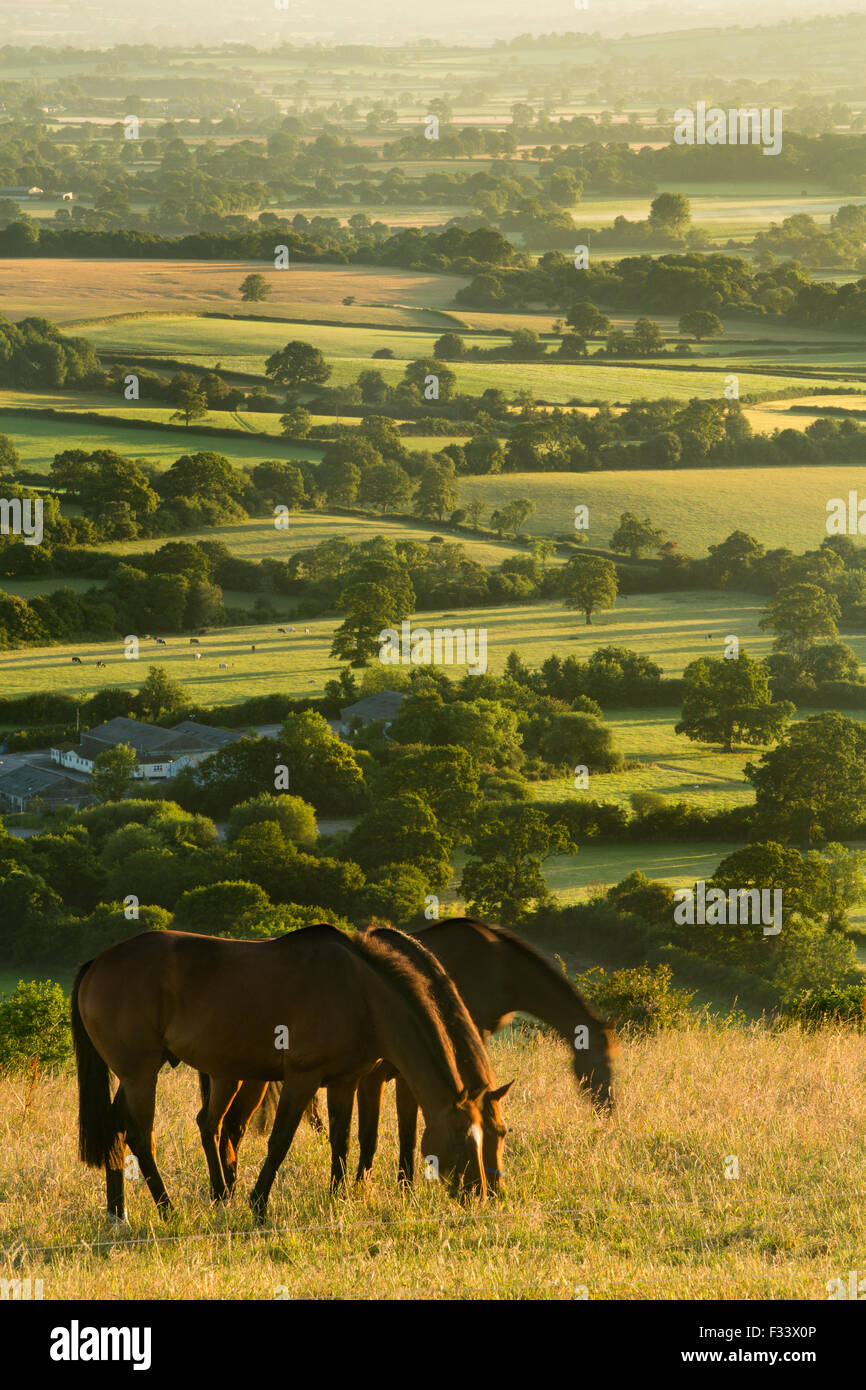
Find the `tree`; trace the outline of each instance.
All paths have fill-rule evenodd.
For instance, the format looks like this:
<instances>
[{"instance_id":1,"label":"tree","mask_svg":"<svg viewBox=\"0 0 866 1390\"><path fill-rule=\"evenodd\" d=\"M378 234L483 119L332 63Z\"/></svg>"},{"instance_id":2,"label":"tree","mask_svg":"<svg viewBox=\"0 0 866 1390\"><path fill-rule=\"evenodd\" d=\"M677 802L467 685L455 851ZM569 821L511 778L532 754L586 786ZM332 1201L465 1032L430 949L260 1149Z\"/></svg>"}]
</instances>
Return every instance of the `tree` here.
<instances>
[{"instance_id":1,"label":"tree","mask_svg":"<svg viewBox=\"0 0 866 1390\"><path fill-rule=\"evenodd\" d=\"M611 538L611 548L619 553L628 552L632 558L637 558L645 551L658 549L664 538L664 533L661 529L654 527L647 517L642 522L631 510L621 514L618 526Z\"/></svg>"},{"instance_id":2,"label":"tree","mask_svg":"<svg viewBox=\"0 0 866 1390\"><path fill-rule=\"evenodd\" d=\"M566 316L566 323L576 331L581 337L586 338L606 335L610 331L611 323L609 318L598 310L596 306L589 301L583 299L571 306Z\"/></svg>"},{"instance_id":3,"label":"tree","mask_svg":"<svg viewBox=\"0 0 866 1390\"><path fill-rule=\"evenodd\" d=\"M278 384L291 388L320 385L326 381L332 372L325 360L321 350L301 340L294 340L267 358L264 372Z\"/></svg>"},{"instance_id":4,"label":"tree","mask_svg":"<svg viewBox=\"0 0 866 1390\"><path fill-rule=\"evenodd\" d=\"M773 650L792 656L798 663L803 663L811 647L822 639L834 641L838 639L837 621L842 614L835 596L814 584L800 583L778 590L769 603L759 626L762 630L773 629L776 633Z\"/></svg>"},{"instance_id":5,"label":"tree","mask_svg":"<svg viewBox=\"0 0 866 1390\"><path fill-rule=\"evenodd\" d=\"M289 776L289 790L309 803L321 814L332 812L351 815L363 805L365 794L361 768L351 748L333 734L325 718L316 711L291 712L285 719L278 738L279 761L286 766Z\"/></svg>"},{"instance_id":6,"label":"tree","mask_svg":"<svg viewBox=\"0 0 866 1390\"><path fill-rule=\"evenodd\" d=\"M691 220L690 200L683 194L666 192L659 195L652 201L648 219L652 230L668 236L683 237Z\"/></svg>"},{"instance_id":7,"label":"tree","mask_svg":"<svg viewBox=\"0 0 866 1390\"><path fill-rule=\"evenodd\" d=\"M242 300L248 302L259 302L267 300L271 293L271 287L263 274L259 273L251 273L245 277L241 284L240 289Z\"/></svg>"},{"instance_id":8,"label":"tree","mask_svg":"<svg viewBox=\"0 0 866 1390\"><path fill-rule=\"evenodd\" d=\"M577 609L584 612L587 625L591 625L593 613L613 606L618 592L618 579L615 564L601 557L581 557L571 557L564 567L562 579L562 590L566 607Z\"/></svg>"},{"instance_id":9,"label":"tree","mask_svg":"<svg viewBox=\"0 0 866 1390\"><path fill-rule=\"evenodd\" d=\"M150 666L147 677L138 691L137 700L138 712L143 719L157 722L164 717L178 715L188 709L190 702L189 695L181 682L170 677L164 667Z\"/></svg>"},{"instance_id":10,"label":"tree","mask_svg":"<svg viewBox=\"0 0 866 1390\"><path fill-rule=\"evenodd\" d=\"M622 756L614 749L611 729L595 716L587 713L570 711L556 716L539 739L539 754L553 768L571 768L583 764L589 771L612 772L622 765Z\"/></svg>"},{"instance_id":11,"label":"tree","mask_svg":"<svg viewBox=\"0 0 866 1390\"><path fill-rule=\"evenodd\" d=\"M574 852L576 848L564 826L551 822L541 810L517 804L501 815L491 814L480 823L470 843L468 859L461 878L460 889L471 909L509 926L519 922L527 913L530 903L543 904L551 898L542 873L542 860L556 853Z\"/></svg>"},{"instance_id":12,"label":"tree","mask_svg":"<svg viewBox=\"0 0 866 1390\"><path fill-rule=\"evenodd\" d=\"M360 499L365 504L379 507L383 511L395 511L407 505L411 497L413 488L412 481L404 469L394 460L384 460L367 469L361 474L360 491Z\"/></svg>"},{"instance_id":13,"label":"tree","mask_svg":"<svg viewBox=\"0 0 866 1390\"><path fill-rule=\"evenodd\" d=\"M701 341L705 338L719 336L724 333L723 324L716 314L704 310L693 310L681 316L679 322L679 333L692 335L697 341Z\"/></svg>"},{"instance_id":14,"label":"tree","mask_svg":"<svg viewBox=\"0 0 866 1390\"><path fill-rule=\"evenodd\" d=\"M741 650L737 659L702 658L689 664L684 671L685 693L681 718L674 730L694 741L722 744L723 752L732 753L734 743L761 744L778 740L796 709L790 701L774 701L769 684L769 672L766 666Z\"/></svg>"},{"instance_id":15,"label":"tree","mask_svg":"<svg viewBox=\"0 0 866 1390\"><path fill-rule=\"evenodd\" d=\"M631 337L631 346L637 354L646 356L655 354L661 351L664 345L661 331L656 323L648 317L641 317L636 320Z\"/></svg>"},{"instance_id":16,"label":"tree","mask_svg":"<svg viewBox=\"0 0 866 1390\"><path fill-rule=\"evenodd\" d=\"M428 399L442 401L447 401L455 392L457 379L455 374L445 363L433 358L425 358L408 363L404 372L403 383L418 393L422 400ZM435 389L437 394L432 397L427 392ZM432 384L428 379L432 377L436 379Z\"/></svg>"},{"instance_id":17,"label":"tree","mask_svg":"<svg viewBox=\"0 0 866 1390\"><path fill-rule=\"evenodd\" d=\"M480 805L478 761L465 748L451 746L403 745L377 775L374 795L390 796L405 792L418 792L435 815L437 823L446 834L457 842L463 840L472 825Z\"/></svg>"},{"instance_id":18,"label":"tree","mask_svg":"<svg viewBox=\"0 0 866 1390\"><path fill-rule=\"evenodd\" d=\"M758 824L781 839L814 842L849 839L861 834L866 815L866 726L834 712L812 716L791 726L783 742L762 756L757 764L747 763L744 772L755 788L755 807Z\"/></svg>"},{"instance_id":19,"label":"tree","mask_svg":"<svg viewBox=\"0 0 866 1390\"><path fill-rule=\"evenodd\" d=\"M283 434L300 438L306 438L312 426L312 415L303 406L297 406L290 409L280 417L280 423Z\"/></svg>"},{"instance_id":20,"label":"tree","mask_svg":"<svg viewBox=\"0 0 866 1390\"><path fill-rule=\"evenodd\" d=\"M316 485L329 504L347 507L352 505L358 497L361 480L361 469L348 459L332 458L324 456L316 469Z\"/></svg>"},{"instance_id":21,"label":"tree","mask_svg":"<svg viewBox=\"0 0 866 1390\"><path fill-rule=\"evenodd\" d=\"M440 361L447 361L458 360L464 356L466 348L464 339L458 334L450 332L444 334L435 342L433 350L435 358Z\"/></svg>"},{"instance_id":22,"label":"tree","mask_svg":"<svg viewBox=\"0 0 866 1390\"><path fill-rule=\"evenodd\" d=\"M262 921L271 905L267 894L258 884L240 880L224 880L187 890L181 894L174 908L174 930L234 939L248 938L259 934L255 929ZM270 931L264 931L261 935L271 935Z\"/></svg>"},{"instance_id":23,"label":"tree","mask_svg":"<svg viewBox=\"0 0 866 1390\"><path fill-rule=\"evenodd\" d=\"M275 821L286 839L299 844L312 845L319 838L314 808L300 797L284 793L279 795L263 793L234 806L230 814L226 837L229 843L245 826L267 820Z\"/></svg>"},{"instance_id":24,"label":"tree","mask_svg":"<svg viewBox=\"0 0 866 1390\"><path fill-rule=\"evenodd\" d=\"M137 754L134 749L125 744L119 744L98 754L94 761L93 774L94 791L100 802L115 801L122 799L132 783L138 764Z\"/></svg>"},{"instance_id":25,"label":"tree","mask_svg":"<svg viewBox=\"0 0 866 1390\"><path fill-rule=\"evenodd\" d=\"M171 420L182 420L188 429L193 420L200 419L208 414L208 402L205 393L197 387L185 387L178 393L177 404L178 408L171 416Z\"/></svg>"},{"instance_id":26,"label":"tree","mask_svg":"<svg viewBox=\"0 0 866 1390\"><path fill-rule=\"evenodd\" d=\"M13 477L19 472L21 459L18 451L11 438L0 433L0 477Z\"/></svg>"},{"instance_id":27,"label":"tree","mask_svg":"<svg viewBox=\"0 0 866 1390\"><path fill-rule=\"evenodd\" d=\"M351 585L341 596L341 604L346 610L346 617L334 633L329 654L351 662L354 667L366 666L378 649L380 633L391 625L395 617L393 592L379 584L363 581Z\"/></svg>"},{"instance_id":28,"label":"tree","mask_svg":"<svg viewBox=\"0 0 866 1390\"><path fill-rule=\"evenodd\" d=\"M371 808L350 833L346 846L348 854L366 871L382 869L387 865L410 865L420 870L432 891L439 891L446 886L451 876L450 858L454 844L438 826L435 814L418 791L399 791L386 798L376 798Z\"/></svg>"},{"instance_id":29,"label":"tree","mask_svg":"<svg viewBox=\"0 0 866 1390\"><path fill-rule=\"evenodd\" d=\"M455 469L452 463L439 463L431 462L425 467L413 501L413 514L419 517L440 520L452 513L458 504L458 492Z\"/></svg>"}]
</instances>

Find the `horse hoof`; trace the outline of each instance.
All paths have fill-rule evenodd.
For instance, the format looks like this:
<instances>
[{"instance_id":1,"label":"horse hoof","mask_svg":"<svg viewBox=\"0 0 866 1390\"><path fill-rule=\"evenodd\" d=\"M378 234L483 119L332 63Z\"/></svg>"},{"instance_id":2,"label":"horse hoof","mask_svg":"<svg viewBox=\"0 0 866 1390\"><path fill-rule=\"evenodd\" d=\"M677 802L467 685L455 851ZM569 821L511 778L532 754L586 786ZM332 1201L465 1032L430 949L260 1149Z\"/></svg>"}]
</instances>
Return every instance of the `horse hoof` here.
<instances>
[{"instance_id":1,"label":"horse hoof","mask_svg":"<svg viewBox=\"0 0 866 1390\"><path fill-rule=\"evenodd\" d=\"M109 1223L115 1226L128 1228L130 1224L128 1220L125 1208L123 1213L119 1214L109 1211L107 1214L107 1219Z\"/></svg>"}]
</instances>

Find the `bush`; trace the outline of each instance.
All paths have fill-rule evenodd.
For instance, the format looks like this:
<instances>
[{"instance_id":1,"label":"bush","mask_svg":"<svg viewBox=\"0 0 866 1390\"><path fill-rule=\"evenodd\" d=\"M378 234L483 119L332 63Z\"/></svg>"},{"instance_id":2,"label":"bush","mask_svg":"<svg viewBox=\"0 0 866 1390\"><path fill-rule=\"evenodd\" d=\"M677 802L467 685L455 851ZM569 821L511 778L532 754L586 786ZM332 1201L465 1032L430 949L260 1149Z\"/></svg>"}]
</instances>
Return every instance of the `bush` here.
<instances>
[{"instance_id":1,"label":"bush","mask_svg":"<svg viewBox=\"0 0 866 1390\"><path fill-rule=\"evenodd\" d=\"M807 988L787 1000L780 1014L788 1022L797 1022L806 1027L817 1027L828 1022L840 1023L852 1026L862 1031L866 1022L866 987L862 984L852 984L845 987L827 987L820 989Z\"/></svg>"},{"instance_id":2,"label":"bush","mask_svg":"<svg viewBox=\"0 0 866 1390\"><path fill-rule=\"evenodd\" d=\"M19 981L14 993L0 1001L0 1069L11 1072L23 1071L36 1058L41 1071L62 1067L71 1058L72 1044L68 1001L60 985L50 981Z\"/></svg>"},{"instance_id":3,"label":"bush","mask_svg":"<svg viewBox=\"0 0 866 1390\"><path fill-rule=\"evenodd\" d=\"M610 974L600 965L575 976L573 982L580 993L598 1008L604 1018L621 1028L625 1026L645 1034L684 1025L689 1016L689 1006L696 992L672 988L673 970L668 964L660 964L654 969L647 964L636 968L615 970Z\"/></svg>"}]
</instances>

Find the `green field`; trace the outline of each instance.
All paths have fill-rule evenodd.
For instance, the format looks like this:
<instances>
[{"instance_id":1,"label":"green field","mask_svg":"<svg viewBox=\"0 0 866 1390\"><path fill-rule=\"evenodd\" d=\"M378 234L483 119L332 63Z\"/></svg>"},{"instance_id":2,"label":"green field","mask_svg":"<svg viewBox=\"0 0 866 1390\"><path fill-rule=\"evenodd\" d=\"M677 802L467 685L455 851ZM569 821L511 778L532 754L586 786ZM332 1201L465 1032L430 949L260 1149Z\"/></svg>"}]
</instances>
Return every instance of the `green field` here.
<instances>
[{"instance_id":1,"label":"green field","mask_svg":"<svg viewBox=\"0 0 866 1390\"><path fill-rule=\"evenodd\" d=\"M349 326L337 327L238 320L150 316L117 322L87 325L87 335L101 351L138 353L171 358L210 368L220 363L224 370L263 374L266 357L296 336L320 348L332 366L331 385L348 385L364 370L376 370L392 385L400 381L407 361L430 354L439 332L424 334ZM591 361L584 363L453 363L458 390L476 395L493 386L510 395L529 388L537 399L563 403L573 398L613 402L664 396L685 400L694 397L721 397L724 387L724 363L713 370L678 370L649 365L633 366L599 365ZM784 388L814 391L814 382L791 369L783 375L762 376L737 365L740 393L771 398ZM371 354L378 347L391 347L394 359L374 359ZM846 382L828 377L827 384L838 389Z\"/></svg>"},{"instance_id":2,"label":"green field","mask_svg":"<svg viewBox=\"0 0 866 1390\"><path fill-rule=\"evenodd\" d=\"M826 534L827 500L847 496L849 489L864 489L863 469L850 463L807 467L682 469L666 471L617 471L576 474L513 473L460 479L461 506L477 496L483 498L489 508L481 523L512 497L527 497L535 503L536 509L523 526L531 535L554 535L573 531L575 505L589 506L588 544L606 548L623 510L650 517L687 554L697 558L736 529L746 530L768 548L783 546L798 552L818 546Z\"/></svg>"},{"instance_id":3,"label":"green field","mask_svg":"<svg viewBox=\"0 0 866 1390\"><path fill-rule=\"evenodd\" d=\"M187 636L170 637L166 648L143 642L139 662L124 660L120 640L0 652L0 688L9 696L42 689L91 692L108 683L136 689L151 661L166 667L172 676L182 680L196 700L205 703L233 702L275 691L298 697L321 695L326 680L339 673L341 663L327 654L338 618L296 621L294 636L279 636L272 624L213 629L201 642L202 661L195 662ZM677 675L696 657L721 654L727 634L735 633L751 656L763 656L771 649L771 636L757 630L763 607L759 596L700 591L671 594L630 596L619 599L614 610L598 615L589 628L581 616L554 602L492 608L418 613L414 625L478 628L487 631L488 670L500 674L510 651L517 648L524 662L536 667L550 654L586 659L599 645L616 644L636 650L659 664L666 675ZM650 712L646 729L636 723L626 734L629 757L648 750L641 746L644 733L670 717ZM688 744L669 746L660 732L650 733L649 752L666 757L677 748L688 757ZM862 662L866 662L866 635L843 634ZM220 660L234 663L226 673L216 670ZM97 658L109 662L105 672L95 668ZM81 656L84 665L72 666L71 655ZM453 673L459 680L465 669L454 667ZM224 539L227 527L216 532Z\"/></svg>"}]
</instances>

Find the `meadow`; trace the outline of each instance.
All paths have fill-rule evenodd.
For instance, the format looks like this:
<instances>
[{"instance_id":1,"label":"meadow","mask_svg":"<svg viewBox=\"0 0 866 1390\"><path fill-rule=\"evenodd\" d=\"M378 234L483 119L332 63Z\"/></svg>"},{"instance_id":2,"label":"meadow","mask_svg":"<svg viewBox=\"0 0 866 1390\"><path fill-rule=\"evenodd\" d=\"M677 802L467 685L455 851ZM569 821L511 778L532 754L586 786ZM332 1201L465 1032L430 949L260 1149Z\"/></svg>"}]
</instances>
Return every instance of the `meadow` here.
<instances>
[{"instance_id":1,"label":"meadow","mask_svg":"<svg viewBox=\"0 0 866 1390\"><path fill-rule=\"evenodd\" d=\"M866 1155L866 1037L838 1030L771 1032L752 1027L699 1027L642 1038L625 1037L617 1074L617 1109L610 1119L596 1118L571 1083L563 1044L525 1027L492 1040L491 1056L498 1079L516 1081L506 1101L505 1192L486 1204L457 1205L438 1185L418 1179L410 1193L397 1191L394 1099L386 1097L376 1165L367 1188L327 1197L327 1140L302 1125L274 1187L267 1228L255 1230L244 1198L264 1157L264 1139L250 1134L242 1153L238 1194L226 1209L211 1207L195 1115L199 1100L193 1072L162 1073L157 1100L156 1156L178 1213L161 1224L142 1181L128 1184L129 1229L110 1227L104 1217L103 1179L76 1157L74 1080L69 1076L40 1078L25 1114L24 1085L7 1083L0 1092L0 1187L4 1194L5 1244L15 1250L15 1274L44 1280L44 1298L283 1299L287 1298L500 1299L826 1299L828 1281L856 1268L866 1233L861 1176ZM732 1156L738 1160L738 1179L725 1177Z\"/></svg>"},{"instance_id":2,"label":"meadow","mask_svg":"<svg viewBox=\"0 0 866 1390\"><path fill-rule=\"evenodd\" d=\"M296 632L282 637L272 623L212 629L201 641L202 661L196 662L187 636L169 636L166 648L143 642L139 661L124 660L122 642L92 642L0 651L0 686L10 697L45 688L68 692L92 692L106 683L135 690L146 667L154 661L183 682L198 703L229 703L275 691L299 698L322 695L325 682L338 674L343 663L327 655L338 618L295 620ZM761 656L771 650L771 636L757 629L763 606L759 596L700 592L622 597L612 611L598 614L589 628L581 615L552 602L490 608L428 611L414 615L414 626L458 626L486 629L488 670L500 675L510 651L517 648L524 663L537 667L551 653L585 660L597 647L610 644L628 647L655 660L667 675L680 675L685 664L697 657L721 653L727 633L734 632L750 655ZM866 660L866 635L850 639L861 660ZM222 673L216 666L228 660L231 669ZM106 671L97 670L96 660L107 660ZM712 644L705 639L711 626L715 632ZM72 665L71 656L80 656L83 665ZM453 668L458 680L466 668Z\"/></svg>"},{"instance_id":3,"label":"meadow","mask_svg":"<svg viewBox=\"0 0 866 1390\"><path fill-rule=\"evenodd\" d=\"M647 516L688 555L698 558L737 529L748 532L768 548L784 546L796 552L817 547L826 535L827 501L864 487L861 466L848 463L805 466L612 471L575 474L514 473L460 478L461 505L482 497L488 508L481 521L513 497L527 497L536 507L522 527L530 535L556 535L572 531L575 505L589 506L588 544L606 547L623 511L630 510L642 517Z\"/></svg>"}]
</instances>

